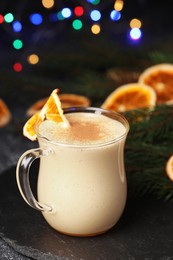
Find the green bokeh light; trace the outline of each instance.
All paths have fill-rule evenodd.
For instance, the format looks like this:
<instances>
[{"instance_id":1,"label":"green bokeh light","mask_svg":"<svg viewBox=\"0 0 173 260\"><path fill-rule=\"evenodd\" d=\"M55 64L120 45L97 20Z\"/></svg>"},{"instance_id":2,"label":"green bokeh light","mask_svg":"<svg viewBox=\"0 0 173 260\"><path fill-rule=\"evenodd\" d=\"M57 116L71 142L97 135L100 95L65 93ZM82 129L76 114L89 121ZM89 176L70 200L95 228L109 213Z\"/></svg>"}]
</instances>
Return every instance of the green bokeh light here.
<instances>
[{"instance_id":1,"label":"green bokeh light","mask_svg":"<svg viewBox=\"0 0 173 260\"><path fill-rule=\"evenodd\" d=\"M96 5L100 3L100 0L93 0L92 3L94 5Z\"/></svg>"},{"instance_id":2,"label":"green bokeh light","mask_svg":"<svg viewBox=\"0 0 173 260\"><path fill-rule=\"evenodd\" d=\"M4 17L4 21L7 23L9 23L13 22L14 18L13 14L11 13L7 13Z\"/></svg>"},{"instance_id":3,"label":"green bokeh light","mask_svg":"<svg viewBox=\"0 0 173 260\"><path fill-rule=\"evenodd\" d=\"M16 49L21 49L23 46L23 42L21 40L17 39L13 41L13 47Z\"/></svg>"},{"instance_id":4,"label":"green bokeh light","mask_svg":"<svg viewBox=\"0 0 173 260\"><path fill-rule=\"evenodd\" d=\"M64 16L63 16L61 11L60 10L57 14L58 21L59 20L64 20L65 19Z\"/></svg>"},{"instance_id":5,"label":"green bokeh light","mask_svg":"<svg viewBox=\"0 0 173 260\"><path fill-rule=\"evenodd\" d=\"M83 25L81 20L77 19L73 21L72 26L75 30L80 30L81 29Z\"/></svg>"}]
</instances>

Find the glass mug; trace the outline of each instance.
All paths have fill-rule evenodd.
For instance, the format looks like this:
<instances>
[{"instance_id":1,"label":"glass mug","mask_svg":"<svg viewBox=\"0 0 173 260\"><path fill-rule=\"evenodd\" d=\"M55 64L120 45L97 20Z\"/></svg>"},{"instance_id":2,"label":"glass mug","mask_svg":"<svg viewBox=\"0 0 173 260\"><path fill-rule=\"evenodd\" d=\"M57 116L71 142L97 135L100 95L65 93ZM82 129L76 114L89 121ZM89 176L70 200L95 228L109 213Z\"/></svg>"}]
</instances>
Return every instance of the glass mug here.
<instances>
[{"instance_id":1,"label":"glass mug","mask_svg":"<svg viewBox=\"0 0 173 260\"><path fill-rule=\"evenodd\" d=\"M31 207L42 212L43 216L51 227L60 232L68 235L77 236L91 236L98 235L105 232L111 228L116 224L123 212L126 203L127 191L126 175L124 165L124 145L129 129L129 122L120 114L98 108L70 108L64 110L64 114L81 112L88 113L100 114L119 122L124 126L125 130L120 136L104 143L87 145L75 145L52 141L37 133L39 148L32 149L25 152L19 159L16 170L17 184L20 192L23 198ZM33 195L29 181L29 171L32 163L36 158L40 158L39 172L37 184L37 191L38 201Z\"/></svg>"}]
</instances>

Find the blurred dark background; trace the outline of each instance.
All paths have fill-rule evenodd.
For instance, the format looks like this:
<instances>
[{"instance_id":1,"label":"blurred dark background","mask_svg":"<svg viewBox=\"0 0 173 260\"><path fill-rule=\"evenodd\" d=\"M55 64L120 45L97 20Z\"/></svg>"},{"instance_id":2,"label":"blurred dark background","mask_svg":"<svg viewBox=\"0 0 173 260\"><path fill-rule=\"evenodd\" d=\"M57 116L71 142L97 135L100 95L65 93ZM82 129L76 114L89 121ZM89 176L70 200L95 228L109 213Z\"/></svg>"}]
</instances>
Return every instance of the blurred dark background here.
<instances>
[{"instance_id":1,"label":"blurred dark background","mask_svg":"<svg viewBox=\"0 0 173 260\"><path fill-rule=\"evenodd\" d=\"M93 105L99 106L110 92L120 85L136 81L141 71L154 64L161 63L173 63L172 7L171 0L164 1L150 0L80 0L76 1L42 0L35 1L29 0L0 0L0 95L14 113L16 109L25 111L29 105L41 98L49 95L54 88L60 88L61 93L76 93L88 96L91 100ZM95 18L91 18L90 13L95 10L99 12ZM100 32L91 31L93 25L96 25ZM133 19L137 19L138 24L132 24ZM113 10L112 18L109 16Z\"/></svg>"}]
</instances>

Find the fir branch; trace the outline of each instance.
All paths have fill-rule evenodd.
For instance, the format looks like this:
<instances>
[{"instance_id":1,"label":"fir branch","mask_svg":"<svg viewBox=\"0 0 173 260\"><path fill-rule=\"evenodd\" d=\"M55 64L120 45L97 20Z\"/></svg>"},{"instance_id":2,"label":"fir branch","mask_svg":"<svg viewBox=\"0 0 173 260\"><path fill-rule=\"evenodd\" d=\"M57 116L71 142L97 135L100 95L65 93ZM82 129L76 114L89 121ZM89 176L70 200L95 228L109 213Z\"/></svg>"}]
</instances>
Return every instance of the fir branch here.
<instances>
[{"instance_id":1,"label":"fir branch","mask_svg":"<svg viewBox=\"0 0 173 260\"><path fill-rule=\"evenodd\" d=\"M169 200L173 201L173 183L169 179L166 174L165 166L168 159L173 153L173 106L160 105L152 109L143 109L134 111L126 112L125 115L128 120L130 124L130 131L126 142L125 151L125 162L128 182L129 188L129 196L141 196L145 194L152 194L160 199Z\"/></svg>"}]
</instances>

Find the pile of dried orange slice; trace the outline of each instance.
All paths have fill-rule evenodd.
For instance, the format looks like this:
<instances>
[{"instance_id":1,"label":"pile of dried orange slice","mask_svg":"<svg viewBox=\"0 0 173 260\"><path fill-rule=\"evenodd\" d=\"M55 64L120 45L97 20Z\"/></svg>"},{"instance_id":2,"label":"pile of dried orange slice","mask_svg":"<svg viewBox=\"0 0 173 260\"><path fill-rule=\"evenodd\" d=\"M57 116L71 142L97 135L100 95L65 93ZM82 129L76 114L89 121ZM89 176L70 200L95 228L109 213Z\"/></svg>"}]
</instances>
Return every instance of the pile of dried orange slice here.
<instances>
[{"instance_id":1,"label":"pile of dried orange slice","mask_svg":"<svg viewBox=\"0 0 173 260\"><path fill-rule=\"evenodd\" d=\"M23 128L23 135L30 139L30 140L35 141L37 138L35 127L36 123L38 125L46 119L51 120L55 122L63 122L67 124L68 124L67 120L63 113L60 100L58 94L59 89L54 89L56 90L53 90L50 96L47 100L45 104L40 111L39 111L32 116L25 124Z\"/></svg>"},{"instance_id":2,"label":"pile of dried orange slice","mask_svg":"<svg viewBox=\"0 0 173 260\"><path fill-rule=\"evenodd\" d=\"M116 89L106 98L101 107L109 110L121 112L134 109L141 108L153 107L157 104L165 103L169 104L173 104L173 64L160 64L149 67L141 73L139 77L138 82L131 83L120 86Z\"/></svg>"}]
</instances>

